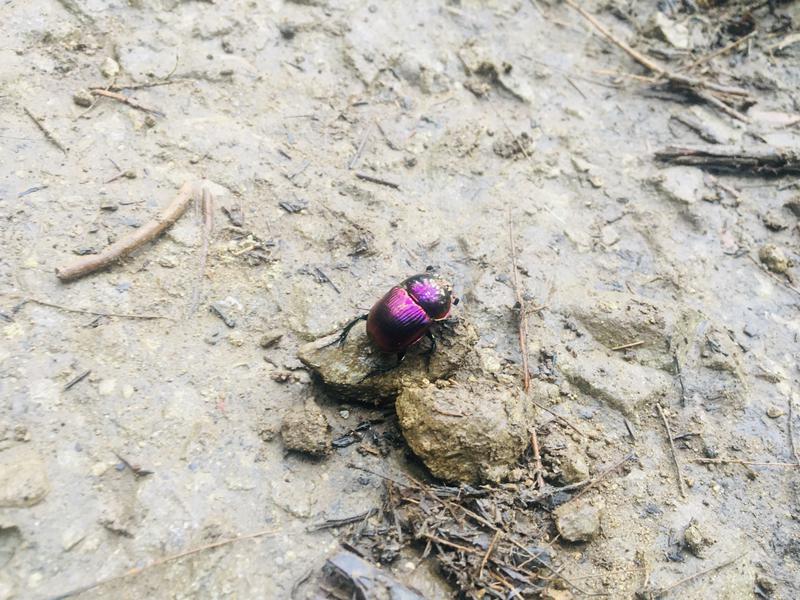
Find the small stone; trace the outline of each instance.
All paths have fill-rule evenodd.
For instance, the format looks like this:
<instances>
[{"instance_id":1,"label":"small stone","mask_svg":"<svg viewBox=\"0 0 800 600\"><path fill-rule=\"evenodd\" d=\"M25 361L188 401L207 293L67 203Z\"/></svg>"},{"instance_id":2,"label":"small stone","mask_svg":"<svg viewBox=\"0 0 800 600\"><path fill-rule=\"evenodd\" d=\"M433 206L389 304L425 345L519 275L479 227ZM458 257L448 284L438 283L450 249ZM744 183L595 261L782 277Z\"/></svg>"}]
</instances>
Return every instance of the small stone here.
<instances>
[{"instance_id":1,"label":"small stone","mask_svg":"<svg viewBox=\"0 0 800 600\"><path fill-rule=\"evenodd\" d=\"M105 77L109 79L113 79L118 75L120 71L120 67L118 63L113 59L111 57L107 57L102 64L100 68L101 74Z\"/></svg>"},{"instance_id":2,"label":"small stone","mask_svg":"<svg viewBox=\"0 0 800 600\"><path fill-rule=\"evenodd\" d=\"M145 127L150 128L154 127L157 123L155 117L150 114L147 114L144 119L144 123Z\"/></svg>"},{"instance_id":3,"label":"small stone","mask_svg":"<svg viewBox=\"0 0 800 600\"><path fill-rule=\"evenodd\" d=\"M756 577L756 583L762 590L768 594L773 593L776 589L777 586L776 581L763 574L758 574Z\"/></svg>"},{"instance_id":4,"label":"small stone","mask_svg":"<svg viewBox=\"0 0 800 600\"><path fill-rule=\"evenodd\" d=\"M716 541L709 537L696 519L692 519L684 532L684 544L690 552L699 558L703 558L703 555L706 548L714 544Z\"/></svg>"},{"instance_id":5,"label":"small stone","mask_svg":"<svg viewBox=\"0 0 800 600\"><path fill-rule=\"evenodd\" d=\"M175 257L171 256L164 256L158 259L158 264L165 268L174 268L178 265Z\"/></svg>"},{"instance_id":6,"label":"small stone","mask_svg":"<svg viewBox=\"0 0 800 600\"><path fill-rule=\"evenodd\" d=\"M772 419L776 419L784 415L783 411L777 407L771 405L766 412L767 416Z\"/></svg>"},{"instance_id":7,"label":"small stone","mask_svg":"<svg viewBox=\"0 0 800 600\"><path fill-rule=\"evenodd\" d=\"M259 341L260 347L265 349L270 348L274 346L282 339L283 333L277 330L273 330L267 332L263 334Z\"/></svg>"},{"instance_id":8,"label":"small stone","mask_svg":"<svg viewBox=\"0 0 800 600\"><path fill-rule=\"evenodd\" d=\"M646 32L650 36L664 41L675 48L683 50L689 49L690 45L690 36L688 28L684 24L673 21L660 11L656 11L653 15L648 23Z\"/></svg>"},{"instance_id":9,"label":"small stone","mask_svg":"<svg viewBox=\"0 0 800 600\"><path fill-rule=\"evenodd\" d=\"M510 133L499 136L494 142L492 146L493 152L497 155L503 158L514 158L519 155L526 156L530 156L533 143L532 137L525 131L515 136Z\"/></svg>"},{"instance_id":10,"label":"small stone","mask_svg":"<svg viewBox=\"0 0 800 600\"><path fill-rule=\"evenodd\" d=\"M777 211L770 211L761 215L761 219L766 228L772 231L778 232L787 229L791 223L784 217L784 215Z\"/></svg>"},{"instance_id":11,"label":"small stone","mask_svg":"<svg viewBox=\"0 0 800 600\"><path fill-rule=\"evenodd\" d=\"M759 260L771 271L778 274L782 274L786 272L792 264L790 260L786 256L782 250L773 244L766 244L759 249Z\"/></svg>"},{"instance_id":12,"label":"small stone","mask_svg":"<svg viewBox=\"0 0 800 600\"><path fill-rule=\"evenodd\" d=\"M561 460L561 464L562 478L565 484L577 483L588 479L590 474L588 466L580 450L573 445L568 445L565 453Z\"/></svg>"},{"instance_id":13,"label":"small stone","mask_svg":"<svg viewBox=\"0 0 800 600\"><path fill-rule=\"evenodd\" d=\"M554 511L556 526L563 540L574 542L586 542L592 540L600 529L600 510L588 502L575 501L561 506Z\"/></svg>"},{"instance_id":14,"label":"small stone","mask_svg":"<svg viewBox=\"0 0 800 600\"><path fill-rule=\"evenodd\" d=\"M86 532L76 524L73 523L64 530L61 537L62 548L66 552L72 549L86 537Z\"/></svg>"},{"instance_id":15,"label":"small stone","mask_svg":"<svg viewBox=\"0 0 800 600\"><path fill-rule=\"evenodd\" d=\"M303 453L318 457L324 456L330 453L332 447L329 432L330 427L327 419L319 407L314 401L309 399L300 407L293 407L283 419L281 427L281 435L286 449Z\"/></svg>"},{"instance_id":16,"label":"small stone","mask_svg":"<svg viewBox=\"0 0 800 600\"><path fill-rule=\"evenodd\" d=\"M83 107L88 107L92 105L94 101L94 98L90 91L86 89L81 89L73 94L73 102L77 105Z\"/></svg>"},{"instance_id":17,"label":"small stone","mask_svg":"<svg viewBox=\"0 0 800 600\"><path fill-rule=\"evenodd\" d=\"M339 411L339 414L342 419L348 419L350 415L350 411L346 409L343 409Z\"/></svg>"},{"instance_id":18,"label":"small stone","mask_svg":"<svg viewBox=\"0 0 800 600\"><path fill-rule=\"evenodd\" d=\"M50 488L45 467L39 455L25 446L19 445L0 452L0 508L23 507L33 506L42 501L49 492Z\"/></svg>"}]
</instances>

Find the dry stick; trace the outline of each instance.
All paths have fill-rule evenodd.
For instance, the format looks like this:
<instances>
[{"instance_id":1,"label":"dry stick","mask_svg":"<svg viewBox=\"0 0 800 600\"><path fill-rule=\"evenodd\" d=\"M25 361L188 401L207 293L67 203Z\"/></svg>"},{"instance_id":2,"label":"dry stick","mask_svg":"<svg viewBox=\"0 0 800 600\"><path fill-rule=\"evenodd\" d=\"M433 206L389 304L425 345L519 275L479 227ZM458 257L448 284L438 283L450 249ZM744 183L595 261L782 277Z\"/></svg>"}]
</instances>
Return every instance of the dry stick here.
<instances>
[{"instance_id":1,"label":"dry stick","mask_svg":"<svg viewBox=\"0 0 800 600\"><path fill-rule=\"evenodd\" d=\"M400 189L400 184L396 182L379 177L360 172L356 172L355 175L358 179L390 187L394 189Z\"/></svg>"},{"instance_id":2,"label":"dry stick","mask_svg":"<svg viewBox=\"0 0 800 600\"><path fill-rule=\"evenodd\" d=\"M23 303L31 303L40 305L78 314L82 314L100 317L136 319L139 320L155 320L160 319L175 320L171 317L159 315L135 314L119 313L103 312L85 309L74 308L34 298L27 297L23 299Z\"/></svg>"},{"instance_id":3,"label":"dry stick","mask_svg":"<svg viewBox=\"0 0 800 600\"><path fill-rule=\"evenodd\" d=\"M792 148L780 148L763 144L748 148L732 145L708 145L699 144L688 146L669 146L655 153L655 158L660 161L678 165L685 165L706 168L725 169L739 173L745 171L750 173L774 175L795 174L800 173L800 153Z\"/></svg>"},{"instance_id":4,"label":"dry stick","mask_svg":"<svg viewBox=\"0 0 800 600\"><path fill-rule=\"evenodd\" d=\"M67 150L49 129L45 127L41 120L34 115L27 107L23 107L24 111L35 124L40 131L44 134L45 138L65 154L67 154Z\"/></svg>"},{"instance_id":5,"label":"dry stick","mask_svg":"<svg viewBox=\"0 0 800 600\"><path fill-rule=\"evenodd\" d=\"M635 453L631 452L622 458L622 459L611 466L592 479L581 491L566 502L571 502L585 495L589 490L593 488L602 481L609 475L621 467L626 463L635 457Z\"/></svg>"},{"instance_id":6,"label":"dry stick","mask_svg":"<svg viewBox=\"0 0 800 600\"><path fill-rule=\"evenodd\" d=\"M547 412L580 435L582 437L587 437L585 433L584 433L565 418L547 407L535 401L531 401L533 405Z\"/></svg>"},{"instance_id":7,"label":"dry stick","mask_svg":"<svg viewBox=\"0 0 800 600\"><path fill-rule=\"evenodd\" d=\"M362 134L362 138L359 144L356 152L352 158L349 162L347 166L348 170L352 170L358 163L364 151L370 136L372 128L372 123L369 123Z\"/></svg>"},{"instance_id":8,"label":"dry stick","mask_svg":"<svg viewBox=\"0 0 800 600\"><path fill-rule=\"evenodd\" d=\"M500 536L500 531L496 531L481 562L478 574L478 579L482 578L483 571L486 564Z\"/></svg>"},{"instance_id":9,"label":"dry stick","mask_svg":"<svg viewBox=\"0 0 800 600\"><path fill-rule=\"evenodd\" d=\"M531 443L533 454L537 485L541 491L544 487L545 483L543 477L543 468L537 434L535 427L530 430L531 439Z\"/></svg>"},{"instance_id":10,"label":"dry stick","mask_svg":"<svg viewBox=\"0 0 800 600\"><path fill-rule=\"evenodd\" d=\"M671 71L640 53L612 34L599 20L579 6L572 0L563 0L566 4L576 11L606 38L629 55L633 59L650 71L676 85L690 90L700 98L714 105L737 119L745 122L749 121L748 117L736 111L709 94L703 93L704 89L721 93L745 97L749 95L746 90L712 83L707 81L678 74Z\"/></svg>"},{"instance_id":11,"label":"dry stick","mask_svg":"<svg viewBox=\"0 0 800 600\"><path fill-rule=\"evenodd\" d=\"M522 357L523 375L523 388L526 393L530 390L530 379L527 344L528 326L526 309L518 278L518 274L516 250L514 239L510 204L507 212L508 224L508 229L509 245L512 267L512 281L519 312L518 334L521 353Z\"/></svg>"},{"instance_id":12,"label":"dry stick","mask_svg":"<svg viewBox=\"0 0 800 600\"><path fill-rule=\"evenodd\" d=\"M792 454L799 467L800 465L800 456L797 451L795 444L793 430L793 401L791 395L788 399L788 435Z\"/></svg>"},{"instance_id":13,"label":"dry stick","mask_svg":"<svg viewBox=\"0 0 800 600\"><path fill-rule=\"evenodd\" d=\"M694 458L688 460L691 462L706 464L738 464L752 466L790 467L795 468L800 467L800 460L798 463L776 462L765 462L734 459L720 458Z\"/></svg>"},{"instance_id":14,"label":"dry stick","mask_svg":"<svg viewBox=\"0 0 800 600\"><path fill-rule=\"evenodd\" d=\"M718 565L703 570L683 578L666 587L651 591L645 593L647 598L657 598L662 596L673 589L699 577L724 568L730 565L744 557L747 553L743 553Z\"/></svg>"},{"instance_id":15,"label":"dry stick","mask_svg":"<svg viewBox=\"0 0 800 600\"><path fill-rule=\"evenodd\" d=\"M134 568L120 575L112 576L49 598L49 600L62 600L85 592L118 580L141 574L143 572L162 565L185 557L240 541L248 540L278 533L281 530L269 529L230 538L191 549L159 559L149 564L142 567Z\"/></svg>"},{"instance_id":16,"label":"dry stick","mask_svg":"<svg viewBox=\"0 0 800 600\"><path fill-rule=\"evenodd\" d=\"M94 88L89 91L94 95L106 97L123 103L128 105L135 109L141 110L148 113L162 117L166 116L163 112L156 109L150 108L140 103L134 99L124 95L104 89Z\"/></svg>"},{"instance_id":17,"label":"dry stick","mask_svg":"<svg viewBox=\"0 0 800 600\"><path fill-rule=\"evenodd\" d=\"M55 272L57 277L63 282L72 281L106 267L130 254L143 245L157 237L178 220L185 211L194 196L194 188L190 182L185 182L179 191L176 197L157 217L131 233L107 247L97 255L90 255L80 259L64 267L57 268Z\"/></svg>"},{"instance_id":18,"label":"dry stick","mask_svg":"<svg viewBox=\"0 0 800 600\"><path fill-rule=\"evenodd\" d=\"M656 402L656 406L666 430L674 464L676 469L681 496L685 498L686 496L686 492L681 469L671 432L667 419L660 404Z\"/></svg>"},{"instance_id":19,"label":"dry stick","mask_svg":"<svg viewBox=\"0 0 800 600\"><path fill-rule=\"evenodd\" d=\"M639 340L641 341L637 341L625 344L611 348L612 351L617 351L637 347L645 343L646 342Z\"/></svg>"},{"instance_id":20,"label":"dry stick","mask_svg":"<svg viewBox=\"0 0 800 600\"><path fill-rule=\"evenodd\" d=\"M726 53L740 45L742 43L757 35L757 31L755 30L741 37L718 50L698 59L689 65L685 70L691 70L702 64L703 64Z\"/></svg>"}]
</instances>

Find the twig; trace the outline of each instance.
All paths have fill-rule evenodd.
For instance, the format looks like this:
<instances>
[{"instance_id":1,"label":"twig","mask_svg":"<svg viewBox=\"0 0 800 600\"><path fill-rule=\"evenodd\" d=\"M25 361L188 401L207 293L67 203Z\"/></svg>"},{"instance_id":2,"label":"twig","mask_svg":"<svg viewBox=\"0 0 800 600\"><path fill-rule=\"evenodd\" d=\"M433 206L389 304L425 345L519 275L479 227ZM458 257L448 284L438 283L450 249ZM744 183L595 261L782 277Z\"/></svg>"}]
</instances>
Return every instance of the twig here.
<instances>
[{"instance_id":1,"label":"twig","mask_svg":"<svg viewBox=\"0 0 800 600\"><path fill-rule=\"evenodd\" d=\"M530 431L531 443L535 468L537 485L540 490L544 488L543 469L537 433L537 432L534 426Z\"/></svg>"},{"instance_id":2,"label":"twig","mask_svg":"<svg viewBox=\"0 0 800 600\"><path fill-rule=\"evenodd\" d=\"M370 136L372 128L372 123L367 125L364 131L360 142L357 148L356 152L349 162L347 166L348 170L352 170L358 163L363 153Z\"/></svg>"},{"instance_id":3,"label":"twig","mask_svg":"<svg viewBox=\"0 0 800 600\"><path fill-rule=\"evenodd\" d=\"M645 343L645 342L640 340L638 341L632 342L611 348L612 351L617 351L637 347Z\"/></svg>"},{"instance_id":4,"label":"twig","mask_svg":"<svg viewBox=\"0 0 800 600\"><path fill-rule=\"evenodd\" d=\"M126 104L135 109L158 116L163 117L166 116L162 111L145 106L134 99L119 93L100 88L91 88L90 93L94 95L106 97Z\"/></svg>"},{"instance_id":5,"label":"twig","mask_svg":"<svg viewBox=\"0 0 800 600\"><path fill-rule=\"evenodd\" d=\"M134 314L123 313L103 312L92 310L75 308L33 298L27 297L23 299L22 306L26 303L30 303L53 308L67 312L103 317L114 318L123 318L141 320L156 320L160 319L175 320L171 317L160 315Z\"/></svg>"},{"instance_id":6,"label":"twig","mask_svg":"<svg viewBox=\"0 0 800 600\"><path fill-rule=\"evenodd\" d=\"M49 600L62 600L88 591L118 580L138 575L148 570L185 557L241 541L249 540L279 533L280 530L270 529L234 537L201 546L162 558L142 567L134 568L124 573L96 581L92 583L49 598Z\"/></svg>"},{"instance_id":7,"label":"twig","mask_svg":"<svg viewBox=\"0 0 800 600\"><path fill-rule=\"evenodd\" d=\"M681 392L681 404L684 408L686 405L686 391L681 368L679 360L676 351L673 354L673 362L678 380Z\"/></svg>"},{"instance_id":8,"label":"twig","mask_svg":"<svg viewBox=\"0 0 800 600\"><path fill-rule=\"evenodd\" d=\"M523 388L526 394L530 391L530 377L527 341L528 331L527 313L518 278L517 258L515 245L511 212L511 206L509 203L507 215L509 247L511 259L512 273L512 279L516 300L518 307L518 334L521 354L522 358L523 380Z\"/></svg>"},{"instance_id":9,"label":"twig","mask_svg":"<svg viewBox=\"0 0 800 600\"><path fill-rule=\"evenodd\" d=\"M614 472L636 456L635 452L631 452L595 477L591 479L587 485L577 494L567 502L571 502L583 496L591 489L604 480L609 475ZM580 482L577 485L584 483Z\"/></svg>"},{"instance_id":10,"label":"twig","mask_svg":"<svg viewBox=\"0 0 800 600\"><path fill-rule=\"evenodd\" d=\"M702 64L709 62L709 61L722 55L737 47L742 43L757 35L757 30L755 30L747 34L728 44L722 48L705 56L701 57L689 65L685 70L691 70Z\"/></svg>"},{"instance_id":11,"label":"twig","mask_svg":"<svg viewBox=\"0 0 800 600\"><path fill-rule=\"evenodd\" d=\"M356 172L355 175L358 178L362 180L390 187L394 189L400 189L400 184L396 182L367 174L360 172Z\"/></svg>"},{"instance_id":12,"label":"twig","mask_svg":"<svg viewBox=\"0 0 800 600\"><path fill-rule=\"evenodd\" d=\"M710 145L681 146L670 146L656 152L655 159L672 164L694 166L707 169L711 168L736 172L737 174L770 175L774 176L800 173L800 152L792 148L781 148L765 145L747 148L736 146Z\"/></svg>"},{"instance_id":13,"label":"twig","mask_svg":"<svg viewBox=\"0 0 800 600\"><path fill-rule=\"evenodd\" d=\"M75 377L71 380L64 386L63 391L67 391L76 385L87 377L91 373L91 369L87 369Z\"/></svg>"},{"instance_id":14,"label":"twig","mask_svg":"<svg viewBox=\"0 0 800 600\"><path fill-rule=\"evenodd\" d=\"M500 531L496 531L481 562L478 575L478 579L481 579L483 574L483 570L486 564L489 559L494 548L501 534Z\"/></svg>"},{"instance_id":15,"label":"twig","mask_svg":"<svg viewBox=\"0 0 800 600\"><path fill-rule=\"evenodd\" d=\"M349 524L365 521L377 513L377 508L371 508L371 509L360 514L348 517L336 519L329 519L323 522L311 525L305 530L310 533L330 528L339 527Z\"/></svg>"},{"instance_id":16,"label":"twig","mask_svg":"<svg viewBox=\"0 0 800 600\"><path fill-rule=\"evenodd\" d=\"M663 423L665 427L671 451L674 464L676 469L681 496L685 498L686 496L686 492L681 469L671 432L667 419L660 404L656 402L656 407L661 417Z\"/></svg>"},{"instance_id":17,"label":"twig","mask_svg":"<svg viewBox=\"0 0 800 600\"><path fill-rule=\"evenodd\" d=\"M688 460L691 462L706 464L737 464L753 466L791 467L796 468L800 466L800 463L776 462L765 462L744 460L723 458L694 458Z\"/></svg>"},{"instance_id":18,"label":"twig","mask_svg":"<svg viewBox=\"0 0 800 600\"><path fill-rule=\"evenodd\" d=\"M110 245L98 254L84 257L67 266L55 269L56 276L63 282L72 281L106 267L135 251L140 247L156 238L177 221L185 211L195 194L194 186L189 182L185 182L182 186L174 200L155 218L128 235Z\"/></svg>"},{"instance_id":19,"label":"twig","mask_svg":"<svg viewBox=\"0 0 800 600\"><path fill-rule=\"evenodd\" d=\"M125 84L115 84L108 86L93 86L89 87L89 92L98 89L115 92L119 92L123 90L135 90L170 85L190 81L190 78L176 78L174 79L165 79L149 82Z\"/></svg>"},{"instance_id":20,"label":"twig","mask_svg":"<svg viewBox=\"0 0 800 600\"><path fill-rule=\"evenodd\" d=\"M573 430L577 433L582 437L587 437L585 433L584 433L565 418L547 407L535 401L531 401L533 405L547 412L553 416L558 420Z\"/></svg>"},{"instance_id":21,"label":"twig","mask_svg":"<svg viewBox=\"0 0 800 600\"><path fill-rule=\"evenodd\" d=\"M791 396L788 399L788 434L790 445L791 450L796 462L800 467L800 456L797 451L794 438L793 429L793 400Z\"/></svg>"},{"instance_id":22,"label":"twig","mask_svg":"<svg viewBox=\"0 0 800 600\"><path fill-rule=\"evenodd\" d=\"M608 40L621 49L637 62L661 78L665 79L676 88L690 91L699 98L719 108L734 117L745 122L750 121L746 116L733 109L714 96L705 91L745 97L749 95L746 90L717 84L701 79L690 77L673 72L651 59L645 56L615 36L595 17L580 6L573 0L563 0L567 5L577 12Z\"/></svg>"},{"instance_id":23,"label":"twig","mask_svg":"<svg viewBox=\"0 0 800 600\"><path fill-rule=\"evenodd\" d=\"M66 155L67 154L67 150L59 140L55 136L27 107L23 107L24 111L30 119L34 122L37 127L44 135L46 139L60 150Z\"/></svg>"},{"instance_id":24,"label":"twig","mask_svg":"<svg viewBox=\"0 0 800 600\"><path fill-rule=\"evenodd\" d=\"M646 598L659 598L675 588L704 575L711 573L724 568L730 565L744 557L747 553L743 553L718 565L705 569L681 579L668 586L655 590L643 592Z\"/></svg>"}]
</instances>

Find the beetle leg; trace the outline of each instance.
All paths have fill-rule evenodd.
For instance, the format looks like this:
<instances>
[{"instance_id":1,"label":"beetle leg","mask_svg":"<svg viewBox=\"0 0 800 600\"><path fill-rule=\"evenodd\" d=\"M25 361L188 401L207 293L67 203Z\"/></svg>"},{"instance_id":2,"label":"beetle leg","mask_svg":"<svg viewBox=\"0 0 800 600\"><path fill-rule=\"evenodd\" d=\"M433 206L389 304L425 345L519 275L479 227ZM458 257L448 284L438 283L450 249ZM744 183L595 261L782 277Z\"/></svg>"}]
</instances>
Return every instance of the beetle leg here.
<instances>
[{"instance_id":1,"label":"beetle leg","mask_svg":"<svg viewBox=\"0 0 800 600\"><path fill-rule=\"evenodd\" d=\"M430 365L431 358L437 347L437 342L435 337L431 331L429 330L426 335L426 336L431 342L430 348L423 353L425 357L426 365L426 369L429 369Z\"/></svg>"},{"instance_id":2,"label":"beetle leg","mask_svg":"<svg viewBox=\"0 0 800 600\"><path fill-rule=\"evenodd\" d=\"M346 339L350 331L359 321L367 319L368 315L364 314L357 317L347 324L343 329L338 337L331 342L322 347L328 347L337 344L341 348L344 344Z\"/></svg>"},{"instance_id":3,"label":"beetle leg","mask_svg":"<svg viewBox=\"0 0 800 600\"><path fill-rule=\"evenodd\" d=\"M361 383L367 379L374 376L384 374L389 372L399 367L402 363L405 357L405 351L396 353L397 361L394 365L388 366L381 366L374 369L368 373L362 378L357 383Z\"/></svg>"}]
</instances>

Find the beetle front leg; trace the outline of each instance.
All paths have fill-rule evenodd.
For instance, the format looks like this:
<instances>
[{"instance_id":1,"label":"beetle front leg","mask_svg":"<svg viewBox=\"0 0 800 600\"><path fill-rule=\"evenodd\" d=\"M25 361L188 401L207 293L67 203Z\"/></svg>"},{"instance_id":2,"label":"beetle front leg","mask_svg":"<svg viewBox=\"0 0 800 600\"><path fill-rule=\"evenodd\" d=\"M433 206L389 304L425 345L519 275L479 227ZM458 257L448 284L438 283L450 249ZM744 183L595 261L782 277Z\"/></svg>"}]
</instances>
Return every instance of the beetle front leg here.
<instances>
[{"instance_id":1,"label":"beetle front leg","mask_svg":"<svg viewBox=\"0 0 800 600\"><path fill-rule=\"evenodd\" d=\"M405 350L396 354L397 361L394 365L377 367L368 373L362 378L357 383L361 383L367 379L374 376L384 374L390 372L399 367L402 363L406 355Z\"/></svg>"},{"instance_id":2,"label":"beetle front leg","mask_svg":"<svg viewBox=\"0 0 800 600\"><path fill-rule=\"evenodd\" d=\"M350 331L358 322L363 320L367 320L369 314L365 314L357 317L347 324L343 329L339 336L331 342L322 347L328 347L337 344L341 348L344 344L346 339Z\"/></svg>"},{"instance_id":3,"label":"beetle front leg","mask_svg":"<svg viewBox=\"0 0 800 600\"><path fill-rule=\"evenodd\" d=\"M431 358L437 347L437 342L435 336L430 330L426 333L426 337L430 340L431 344L428 350L426 350L423 354L425 357L426 365L426 369L430 369L430 364Z\"/></svg>"}]
</instances>

